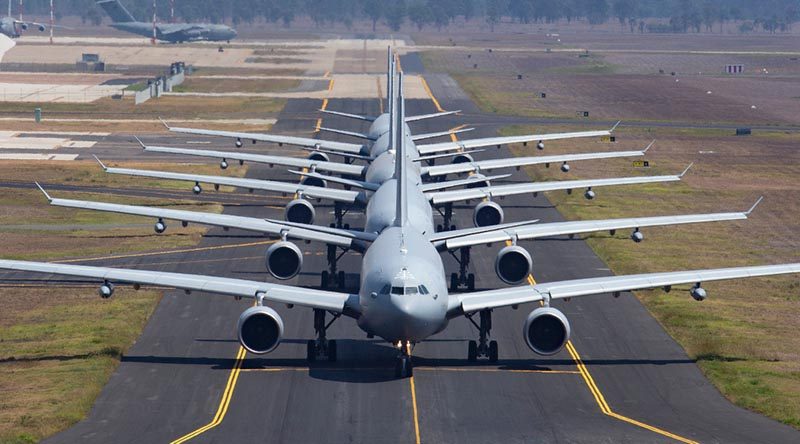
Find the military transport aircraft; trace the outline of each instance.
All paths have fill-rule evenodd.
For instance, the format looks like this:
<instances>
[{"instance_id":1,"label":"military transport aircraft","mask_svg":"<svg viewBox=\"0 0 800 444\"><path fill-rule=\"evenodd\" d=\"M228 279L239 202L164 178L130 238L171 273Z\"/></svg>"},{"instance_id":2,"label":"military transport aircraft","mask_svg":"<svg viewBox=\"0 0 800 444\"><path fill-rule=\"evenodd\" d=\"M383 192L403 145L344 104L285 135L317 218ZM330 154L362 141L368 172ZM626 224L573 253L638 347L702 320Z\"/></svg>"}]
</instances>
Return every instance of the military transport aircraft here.
<instances>
[{"instance_id":1,"label":"military transport aircraft","mask_svg":"<svg viewBox=\"0 0 800 444\"><path fill-rule=\"evenodd\" d=\"M313 309L317 339L308 341L307 358L312 361L320 357L336 360L337 342L326 338L326 313L353 318L368 335L376 335L396 345L398 353L395 369L397 377L411 376L412 370L411 352L414 345L445 329L450 319L480 314L479 340L469 342L467 356L471 362L481 356L495 362L498 357L498 343L489 339L492 310L499 308L537 302L542 305L532 310L523 327L523 338L532 351L543 356L557 353L570 337L571 329L566 316L550 304L552 300L693 283L689 294L698 301L708 297L701 282L800 272L800 263L616 276L522 285L493 290L450 294L440 252L454 245L473 245L506 240L512 243L497 254L496 269L506 282L520 283L530 271L530 255L517 244L518 240L537 236L628 228L646 226L746 218L750 212L542 224L529 221L498 226L434 233L431 205L418 185L421 178L408 153L403 127L405 113L401 86L394 86L391 91L399 99L392 102L390 130L394 160L394 177L383 183L370 200L366 211L367 225L382 229L360 231L248 218L225 215L212 215L217 218L230 218L224 225L243 227L260 224L260 229L282 238L268 250L267 262L283 271L292 271L303 261L298 248L287 241L291 237L352 246L364 252L360 274L360 285L357 293L327 291L279 284L211 276L7 260L0 260L0 269L56 274L101 280L100 295L107 298L114 293L114 283L155 285L255 299L256 304L242 312L237 324L238 338L243 347L254 354L269 353L280 344L284 326L281 316L266 303L295 305ZM64 206L126 212L133 206L53 199L48 196L51 203ZM157 229L164 229L162 217L221 225L211 219L196 220L192 212L146 213L147 207L137 207L137 214L158 217Z\"/></svg>"},{"instance_id":2,"label":"military transport aircraft","mask_svg":"<svg viewBox=\"0 0 800 444\"><path fill-rule=\"evenodd\" d=\"M110 26L116 29L140 35L174 43L179 43L195 41L225 41L229 42L237 36L237 32L227 25L200 23L155 23L137 21L118 0L104 0L95 2L109 15L113 22Z\"/></svg>"},{"instance_id":3,"label":"military transport aircraft","mask_svg":"<svg viewBox=\"0 0 800 444\"><path fill-rule=\"evenodd\" d=\"M11 4L11 0L8 1L8 15L0 20L0 32L11 38L17 38L21 36L21 32L27 30L32 27L37 28L40 32L44 32L46 30L46 26L40 23L20 20L16 19L12 16Z\"/></svg>"}]
</instances>

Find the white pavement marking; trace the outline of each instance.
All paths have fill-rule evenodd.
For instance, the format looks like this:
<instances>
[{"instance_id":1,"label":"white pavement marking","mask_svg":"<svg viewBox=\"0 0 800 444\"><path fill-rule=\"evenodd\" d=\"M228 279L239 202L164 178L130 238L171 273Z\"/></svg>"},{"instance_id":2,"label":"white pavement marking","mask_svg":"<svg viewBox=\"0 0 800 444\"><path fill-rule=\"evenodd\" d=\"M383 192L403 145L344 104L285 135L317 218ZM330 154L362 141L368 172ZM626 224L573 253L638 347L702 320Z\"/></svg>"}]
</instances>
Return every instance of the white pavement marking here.
<instances>
[{"instance_id":1,"label":"white pavement marking","mask_svg":"<svg viewBox=\"0 0 800 444\"><path fill-rule=\"evenodd\" d=\"M79 155L77 154L46 154L24 153L0 153L0 160L42 160L65 161L71 161L76 159Z\"/></svg>"}]
</instances>

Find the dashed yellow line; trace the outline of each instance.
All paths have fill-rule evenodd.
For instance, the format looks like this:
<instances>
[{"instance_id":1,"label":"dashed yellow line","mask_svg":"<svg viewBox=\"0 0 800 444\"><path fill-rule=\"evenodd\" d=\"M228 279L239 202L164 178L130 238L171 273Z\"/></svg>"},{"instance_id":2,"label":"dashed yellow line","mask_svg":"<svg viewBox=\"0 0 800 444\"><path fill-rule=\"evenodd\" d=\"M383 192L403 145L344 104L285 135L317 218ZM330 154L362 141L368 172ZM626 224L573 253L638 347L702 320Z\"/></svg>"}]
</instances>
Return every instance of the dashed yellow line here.
<instances>
[{"instance_id":1,"label":"dashed yellow line","mask_svg":"<svg viewBox=\"0 0 800 444\"><path fill-rule=\"evenodd\" d=\"M454 133L454 132L466 127L468 125L464 124L463 124L458 126L454 127L449 130L451 132L450 137L452 142L457 142L458 140L457 134Z\"/></svg>"},{"instance_id":2,"label":"dashed yellow line","mask_svg":"<svg viewBox=\"0 0 800 444\"><path fill-rule=\"evenodd\" d=\"M332 77L329 81L327 92L328 90L329 94L332 90L334 86L334 80Z\"/></svg>"},{"instance_id":3,"label":"dashed yellow line","mask_svg":"<svg viewBox=\"0 0 800 444\"><path fill-rule=\"evenodd\" d=\"M215 427L221 423L226 414L240 373L243 360L246 354L245 349L240 346L233 369L229 375L228 380L222 398L215 416L209 423L171 442L171 444L180 444L192 439L197 436Z\"/></svg>"},{"instance_id":4,"label":"dashed yellow line","mask_svg":"<svg viewBox=\"0 0 800 444\"><path fill-rule=\"evenodd\" d=\"M419 77L424 89L434 104L438 112L444 112L445 110L443 109L438 101L433 94L429 86L423 76L419 76Z\"/></svg>"}]
</instances>

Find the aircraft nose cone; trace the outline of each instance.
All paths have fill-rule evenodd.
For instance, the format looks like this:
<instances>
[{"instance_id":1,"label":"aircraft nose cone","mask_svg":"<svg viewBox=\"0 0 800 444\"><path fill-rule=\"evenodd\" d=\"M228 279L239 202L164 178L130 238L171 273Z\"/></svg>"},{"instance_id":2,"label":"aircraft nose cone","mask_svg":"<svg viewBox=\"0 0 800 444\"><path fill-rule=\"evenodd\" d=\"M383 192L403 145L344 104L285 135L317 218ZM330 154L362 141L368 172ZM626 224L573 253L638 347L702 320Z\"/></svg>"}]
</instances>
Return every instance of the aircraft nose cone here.
<instances>
[{"instance_id":1,"label":"aircraft nose cone","mask_svg":"<svg viewBox=\"0 0 800 444\"><path fill-rule=\"evenodd\" d=\"M400 336L411 340L416 340L423 339L431 334L438 328L438 324L442 321L442 316L436 306L432 302L421 296L393 295L392 302L397 315L398 325L401 331Z\"/></svg>"}]
</instances>

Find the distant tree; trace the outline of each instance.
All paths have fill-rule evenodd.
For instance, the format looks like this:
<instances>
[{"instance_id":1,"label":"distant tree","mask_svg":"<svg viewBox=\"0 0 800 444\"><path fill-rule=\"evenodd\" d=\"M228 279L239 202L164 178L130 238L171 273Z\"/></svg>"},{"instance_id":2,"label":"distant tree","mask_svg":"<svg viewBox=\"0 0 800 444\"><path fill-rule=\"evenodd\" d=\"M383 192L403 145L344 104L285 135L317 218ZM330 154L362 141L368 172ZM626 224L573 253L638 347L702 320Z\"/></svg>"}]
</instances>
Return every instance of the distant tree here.
<instances>
[{"instance_id":1,"label":"distant tree","mask_svg":"<svg viewBox=\"0 0 800 444\"><path fill-rule=\"evenodd\" d=\"M632 18L635 16L636 2L635 0L614 0L612 7L613 13L618 20L620 24L621 29L624 29L626 23L628 18ZM633 30L631 26L631 33Z\"/></svg>"},{"instance_id":2,"label":"distant tree","mask_svg":"<svg viewBox=\"0 0 800 444\"><path fill-rule=\"evenodd\" d=\"M486 6L485 17L486 21L490 26L490 32L494 32L495 25L499 22L502 17L506 7L506 3L505 0L486 0Z\"/></svg>"},{"instance_id":3,"label":"distant tree","mask_svg":"<svg viewBox=\"0 0 800 444\"><path fill-rule=\"evenodd\" d=\"M90 24L94 26L98 26L102 24L103 17L99 10L95 7L90 7L86 12L85 19L89 21Z\"/></svg>"},{"instance_id":4,"label":"distant tree","mask_svg":"<svg viewBox=\"0 0 800 444\"><path fill-rule=\"evenodd\" d=\"M609 6L606 0L586 0L586 16L590 24L595 25L605 23L609 17Z\"/></svg>"},{"instance_id":5,"label":"distant tree","mask_svg":"<svg viewBox=\"0 0 800 444\"><path fill-rule=\"evenodd\" d=\"M399 31L406 17L406 5L404 0L394 0L387 3L384 11L384 15L387 25L394 31Z\"/></svg>"},{"instance_id":6,"label":"distant tree","mask_svg":"<svg viewBox=\"0 0 800 444\"><path fill-rule=\"evenodd\" d=\"M418 30L421 31L427 25L433 22L433 13L431 8L425 0L416 0L409 3L407 10L408 10L408 16L410 21L417 26Z\"/></svg>"},{"instance_id":7,"label":"distant tree","mask_svg":"<svg viewBox=\"0 0 800 444\"><path fill-rule=\"evenodd\" d=\"M383 10L384 2L381 0L364 0L363 12L372 22L372 31L375 32L377 23L383 15Z\"/></svg>"}]
</instances>

